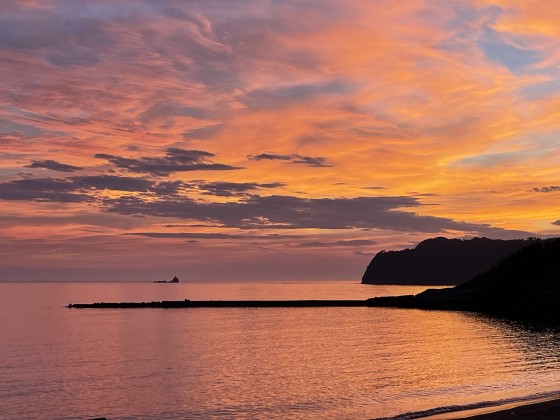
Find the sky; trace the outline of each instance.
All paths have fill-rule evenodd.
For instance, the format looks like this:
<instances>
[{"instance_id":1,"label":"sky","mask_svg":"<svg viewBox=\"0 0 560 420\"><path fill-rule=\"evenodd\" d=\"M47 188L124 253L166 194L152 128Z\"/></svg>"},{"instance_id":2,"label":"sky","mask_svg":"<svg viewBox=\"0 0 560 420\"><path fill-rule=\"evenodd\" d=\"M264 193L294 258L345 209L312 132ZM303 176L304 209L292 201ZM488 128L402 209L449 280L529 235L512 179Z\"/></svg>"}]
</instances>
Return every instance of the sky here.
<instances>
[{"instance_id":1,"label":"sky","mask_svg":"<svg viewBox=\"0 0 560 420\"><path fill-rule=\"evenodd\" d=\"M176 275L184 281L284 281L359 280L370 260L378 251L411 247L424 239L437 236L465 238L480 236L503 239L560 235L560 4L555 1L316 0L90 1L1 0L0 17L0 281L144 281L169 279Z\"/></svg>"}]
</instances>

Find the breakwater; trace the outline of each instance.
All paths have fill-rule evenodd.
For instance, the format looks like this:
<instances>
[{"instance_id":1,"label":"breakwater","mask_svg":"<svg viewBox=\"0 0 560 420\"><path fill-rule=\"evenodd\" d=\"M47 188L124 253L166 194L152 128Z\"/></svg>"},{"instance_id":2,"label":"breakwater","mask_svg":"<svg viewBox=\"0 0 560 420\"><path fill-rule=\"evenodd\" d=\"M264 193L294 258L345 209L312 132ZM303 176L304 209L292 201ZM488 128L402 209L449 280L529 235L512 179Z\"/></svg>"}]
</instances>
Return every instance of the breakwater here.
<instances>
[{"instance_id":1,"label":"breakwater","mask_svg":"<svg viewBox=\"0 0 560 420\"><path fill-rule=\"evenodd\" d=\"M122 308L256 308L279 307L356 307L379 306L390 306L388 305L379 305L380 302L376 299L368 299L366 300L249 300L227 301L193 301L189 300L177 301L128 302L100 302L83 304L79 303L75 304L70 304L66 307L79 309L86 308L109 308L113 309Z\"/></svg>"}]
</instances>

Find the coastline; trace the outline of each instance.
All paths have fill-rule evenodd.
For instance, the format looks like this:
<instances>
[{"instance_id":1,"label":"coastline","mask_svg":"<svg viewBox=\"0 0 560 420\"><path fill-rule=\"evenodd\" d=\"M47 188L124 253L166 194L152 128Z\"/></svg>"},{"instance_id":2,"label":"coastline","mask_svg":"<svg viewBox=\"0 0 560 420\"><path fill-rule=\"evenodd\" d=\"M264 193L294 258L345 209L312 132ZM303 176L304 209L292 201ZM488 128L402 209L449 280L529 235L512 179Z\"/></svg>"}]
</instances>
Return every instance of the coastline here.
<instances>
[{"instance_id":1,"label":"coastline","mask_svg":"<svg viewBox=\"0 0 560 420\"><path fill-rule=\"evenodd\" d=\"M445 413L419 418L423 420L459 420L463 419L474 420L531 420L535 419L544 420L555 420L560 418L560 396L557 395L548 397L526 400L488 407L478 408Z\"/></svg>"}]
</instances>

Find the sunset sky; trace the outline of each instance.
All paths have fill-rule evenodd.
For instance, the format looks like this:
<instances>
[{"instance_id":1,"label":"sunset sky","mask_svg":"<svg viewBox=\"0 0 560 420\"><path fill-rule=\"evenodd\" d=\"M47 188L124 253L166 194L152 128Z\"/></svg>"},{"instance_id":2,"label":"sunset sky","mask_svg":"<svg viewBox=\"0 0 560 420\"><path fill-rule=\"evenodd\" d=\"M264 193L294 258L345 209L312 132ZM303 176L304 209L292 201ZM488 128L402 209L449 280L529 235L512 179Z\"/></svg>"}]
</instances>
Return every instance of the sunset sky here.
<instances>
[{"instance_id":1,"label":"sunset sky","mask_svg":"<svg viewBox=\"0 0 560 420\"><path fill-rule=\"evenodd\" d=\"M560 234L560 3L556 1L413 1L331 0L75 1L3 0L0 4L0 281L162 280L178 276L184 281L257 280L359 280L371 258L378 250L405 248L433 236L511 238Z\"/></svg>"}]
</instances>

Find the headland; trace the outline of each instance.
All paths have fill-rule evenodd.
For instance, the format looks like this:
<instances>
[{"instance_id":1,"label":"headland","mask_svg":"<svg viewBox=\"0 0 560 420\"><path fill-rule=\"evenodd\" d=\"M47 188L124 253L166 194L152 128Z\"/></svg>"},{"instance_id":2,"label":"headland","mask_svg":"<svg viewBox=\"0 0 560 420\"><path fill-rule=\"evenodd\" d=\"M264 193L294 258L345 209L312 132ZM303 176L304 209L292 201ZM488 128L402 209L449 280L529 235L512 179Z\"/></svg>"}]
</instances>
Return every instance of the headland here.
<instances>
[{"instance_id":1,"label":"headland","mask_svg":"<svg viewBox=\"0 0 560 420\"><path fill-rule=\"evenodd\" d=\"M375 255L368 266L362 278L362 284L437 285L455 285L460 284L491 268L515 252L539 240L535 238L508 240L502 240L476 237L471 239L450 239L443 237L437 237L424 240L413 248L396 251L381 251Z\"/></svg>"}]
</instances>

